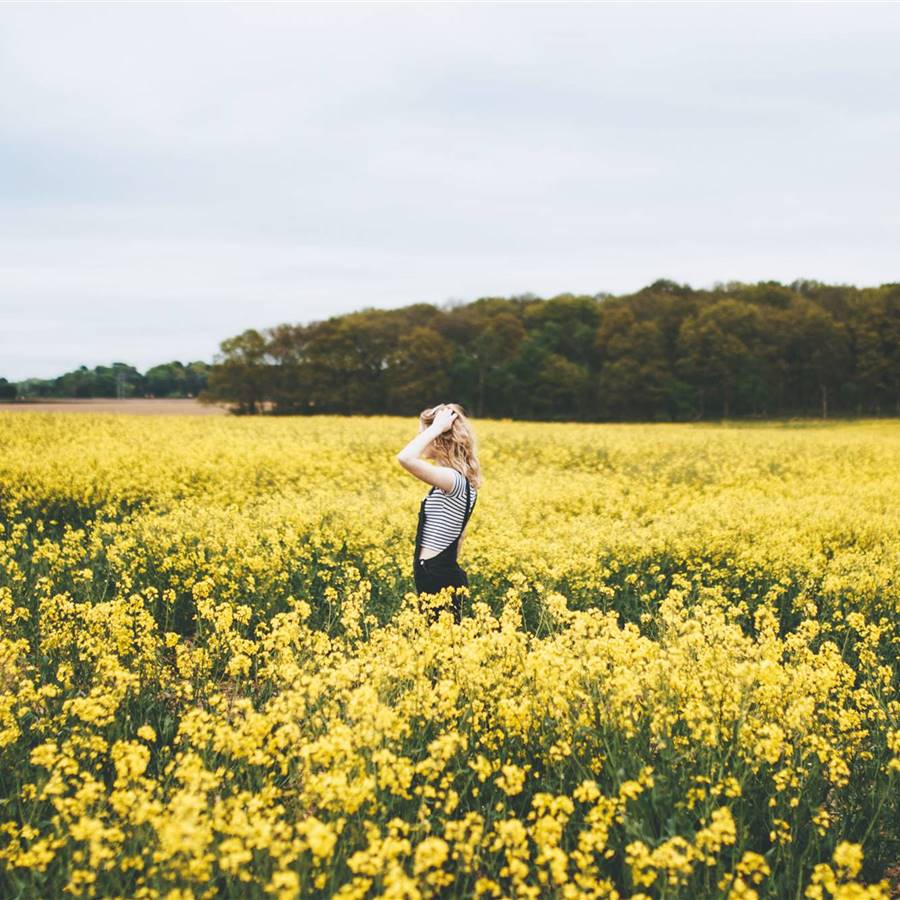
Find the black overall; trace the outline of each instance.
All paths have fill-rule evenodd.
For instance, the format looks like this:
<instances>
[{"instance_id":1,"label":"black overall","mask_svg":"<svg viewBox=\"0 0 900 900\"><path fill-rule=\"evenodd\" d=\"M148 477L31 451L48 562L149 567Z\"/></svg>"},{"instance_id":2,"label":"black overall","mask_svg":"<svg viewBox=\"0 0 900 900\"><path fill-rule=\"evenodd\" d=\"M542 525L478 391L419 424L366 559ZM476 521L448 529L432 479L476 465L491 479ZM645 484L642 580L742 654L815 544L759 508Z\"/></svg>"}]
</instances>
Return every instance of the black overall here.
<instances>
[{"instance_id":1,"label":"black overall","mask_svg":"<svg viewBox=\"0 0 900 900\"><path fill-rule=\"evenodd\" d=\"M413 566L416 589L419 594L427 593L432 594L448 586L457 587L468 586L467 574L457 563L458 542L477 501L469 509L470 493L470 484L466 478L466 512L459 535L454 541L435 556L425 559L419 559L421 543L425 520L425 501L436 488L433 487L422 501L420 507ZM452 604L454 619L458 624L461 619L462 598L455 589L452 593Z\"/></svg>"}]
</instances>

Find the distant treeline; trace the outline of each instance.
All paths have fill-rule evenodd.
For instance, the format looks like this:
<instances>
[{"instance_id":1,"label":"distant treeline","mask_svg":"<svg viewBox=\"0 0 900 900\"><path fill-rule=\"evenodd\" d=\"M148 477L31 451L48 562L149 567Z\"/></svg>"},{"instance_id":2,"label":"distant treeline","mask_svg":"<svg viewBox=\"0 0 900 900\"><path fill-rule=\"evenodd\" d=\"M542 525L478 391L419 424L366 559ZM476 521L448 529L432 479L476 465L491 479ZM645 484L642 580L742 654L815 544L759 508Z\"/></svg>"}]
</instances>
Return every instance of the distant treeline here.
<instances>
[{"instance_id":1,"label":"distant treeline","mask_svg":"<svg viewBox=\"0 0 900 900\"><path fill-rule=\"evenodd\" d=\"M467 304L416 304L393 310L368 309L307 324L283 324L260 331L252 329L221 342L203 397L231 403L237 413L308 414L312 413L413 414L432 403L456 401L476 416L576 420L679 420L747 416L900 415L900 283L865 288L808 281L717 284L712 290L699 290L667 280L659 280L632 295L561 295L547 300L531 295L483 298Z\"/></svg>"},{"instance_id":2,"label":"distant treeline","mask_svg":"<svg viewBox=\"0 0 900 900\"><path fill-rule=\"evenodd\" d=\"M521 419L681 421L708 418L755 416L900 415L900 283L864 288L809 281L720 284L707 291L661 279L633 294L486 297L470 303L416 304L393 310L368 309L307 324L283 324L262 330L250 329L223 342L213 364L172 362L152 367L143 374L126 363L78 369L52 379L29 379L14 384L0 377L0 400L35 397L192 397L229 404L238 414L414 414L427 404L454 400L477 416Z\"/></svg>"},{"instance_id":3,"label":"distant treeline","mask_svg":"<svg viewBox=\"0 0 900 900\"><path fill-rule=\"evenodd\" d=\"M202 360L185 365L177 361L152 367L142 374L134 367L117 361L110 366L100 366L90 369L84 366L52 379L28 379L15 384L0 378L0 399L39 397L101 397L196 397L206 386L210 365Z\"/></svg>"}]
</instances>

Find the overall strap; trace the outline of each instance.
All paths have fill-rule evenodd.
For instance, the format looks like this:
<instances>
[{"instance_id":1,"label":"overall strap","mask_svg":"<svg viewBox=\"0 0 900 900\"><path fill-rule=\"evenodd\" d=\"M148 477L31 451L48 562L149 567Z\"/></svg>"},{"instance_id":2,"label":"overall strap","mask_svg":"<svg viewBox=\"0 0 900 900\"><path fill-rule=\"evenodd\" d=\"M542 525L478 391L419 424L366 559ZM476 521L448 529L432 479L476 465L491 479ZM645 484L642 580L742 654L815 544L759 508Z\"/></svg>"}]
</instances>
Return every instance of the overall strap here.
<instances>
[{"instance_id":1,"label":"overall strap","mask_svg":"<svg viewBox=\"0 0 900 900\"><path fill-rule=\"evenodd\" d=\"M474 510L474 506L477 501L477 497L471 508L469 508L470 492L470 484L468 478L466 478L466 510L460 532L456 540L458 541L466 527L466 524L472 511Z\"/></svg>"}]
</instances>

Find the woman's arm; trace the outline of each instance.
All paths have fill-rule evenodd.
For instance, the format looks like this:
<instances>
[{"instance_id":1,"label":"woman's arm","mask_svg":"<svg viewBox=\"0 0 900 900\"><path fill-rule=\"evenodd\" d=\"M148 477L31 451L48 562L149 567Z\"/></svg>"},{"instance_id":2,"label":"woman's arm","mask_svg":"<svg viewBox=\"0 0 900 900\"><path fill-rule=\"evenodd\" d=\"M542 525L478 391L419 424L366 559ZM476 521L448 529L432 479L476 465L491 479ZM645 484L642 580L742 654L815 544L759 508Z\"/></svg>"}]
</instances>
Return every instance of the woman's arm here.
<instances>
[{"instance_id":1,"label":"woman's arm","mask_svg":"<svg viewBox=\"0 0 900 900\"><path fill-rule=\"evenodd\" d=\"M453 492L454 484L454 470L449 467L432 465L419 457L437 436L450 427L457 414L454 410L447 408L439 411L433 423L418 434L396 455L397 461L409 472L427 483L438 487L447 493Z\"/></svg>"}]
</instances>

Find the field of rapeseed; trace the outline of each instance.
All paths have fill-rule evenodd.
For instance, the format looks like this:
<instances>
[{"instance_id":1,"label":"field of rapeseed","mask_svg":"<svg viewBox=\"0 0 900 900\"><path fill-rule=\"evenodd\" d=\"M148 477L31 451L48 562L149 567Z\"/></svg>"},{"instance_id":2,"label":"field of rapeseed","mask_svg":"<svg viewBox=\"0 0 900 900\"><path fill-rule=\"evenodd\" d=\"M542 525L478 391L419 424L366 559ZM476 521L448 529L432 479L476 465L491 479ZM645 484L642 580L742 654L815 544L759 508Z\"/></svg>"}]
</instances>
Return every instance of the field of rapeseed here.
<instances>
[{"instance_id":1,"label":"field of rapeseed","mask_svg":"<svg viewBox=\"0 0 900 900\"><path fill-rule=\"evenodd\" d=\"M476 422L484 482L460 558L471 584L460 627L447 612L431 625L412 592L411 560L419 501L427 489L393 460L416 430L415 418L220 419L0 413L0 894L4 897L333 897L888 898L887 870L900 859L898 644L900 640L900 422L649 426Z\"/></svg>"}]
</instances>

